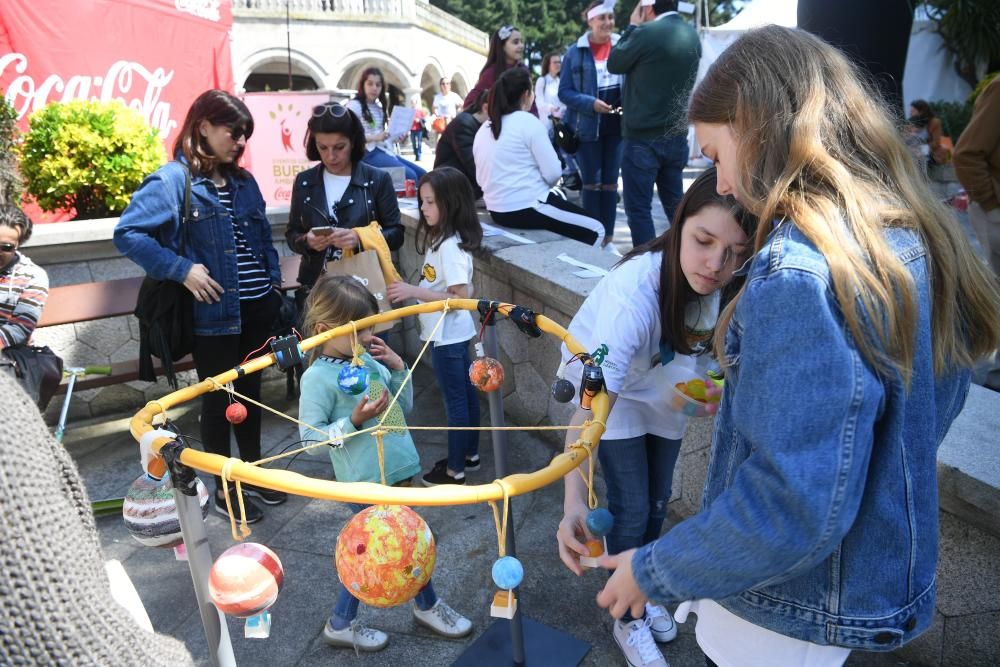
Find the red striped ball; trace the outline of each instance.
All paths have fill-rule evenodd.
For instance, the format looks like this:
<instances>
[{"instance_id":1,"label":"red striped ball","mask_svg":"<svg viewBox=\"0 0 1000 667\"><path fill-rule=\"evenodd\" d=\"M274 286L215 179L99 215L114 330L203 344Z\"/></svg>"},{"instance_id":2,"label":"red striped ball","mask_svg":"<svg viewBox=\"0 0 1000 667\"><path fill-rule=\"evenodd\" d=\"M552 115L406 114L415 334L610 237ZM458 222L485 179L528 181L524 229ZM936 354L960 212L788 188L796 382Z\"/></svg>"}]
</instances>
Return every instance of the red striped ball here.
<instances>
[{"instance_id":1,"label":"red striped ball","mask_svg":"<svg viewBox=\"0 0 1000 667\"><path fill-rule=\"evenodd\" d=\"M257 615L271 607L275 602L283 583L283 568L276 554L267 547L257 543L240 543L226 550L214 563L209 574L209 590L212 601L221 612L235 617L246 618Z\"/></svg>"}]
</instances>

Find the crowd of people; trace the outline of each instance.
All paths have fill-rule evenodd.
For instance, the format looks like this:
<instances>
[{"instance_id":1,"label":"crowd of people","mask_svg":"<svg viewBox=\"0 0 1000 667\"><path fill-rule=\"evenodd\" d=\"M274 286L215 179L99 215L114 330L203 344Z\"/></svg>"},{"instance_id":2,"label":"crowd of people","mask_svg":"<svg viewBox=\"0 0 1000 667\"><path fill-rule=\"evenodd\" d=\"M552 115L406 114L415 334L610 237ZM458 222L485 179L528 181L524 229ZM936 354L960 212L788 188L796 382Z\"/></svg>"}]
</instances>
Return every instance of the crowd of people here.
<instances>
[{"instance_id":1,"label":"crowd of people","mask_svg":"<svg viewBox=\"0 0 1000 667\"><path fill-rule=\"evenodd\" d=\"M494 223L516 229L546 229L591 246L609 245L614 229L619 171L633 246L592 290L567 328L588 349L597 350L611 409L597 452L614 521L600 565L609 577L596 602L614 617L613 636L631 666L667 667L659 644L671 641L687 613L697 613L696 637L709 665L841 665L852 650L890 651L923 633L933 622L937 549L936 449L964 404L974 370L984 383L996 382L995 352L1000 345L998 100L1000 83L988 85L953 156L959 176L968 183L974 227L988 262L979 261L949 209L936 199L887 106L879 103L856 66L839 50L805 31L772 26L748 32L726 50L692 91L701 46L673 0L639 0L622 35L614 33L613 3L594 1L584 12L587 31L562 54L548 54L537 83L524 65L524 42L518 28L506 24L492 34L488 61L463 103L443 78L433 102L437 154L431 172L398 156L386 127L390 108L384 76L375 66L362 71L354 100L317 105L306 122L305 153L318 164L296 175L285 239L301 257L297 298L302 332L315 335L378 312L377 298L358 281L330 269L364 249L388 257L405 242L396 190L386 168L402 167L417 184L419 219L415 242L422 269L412 284L385 265L386 296L393 304L473 297L474 256L484 236L475 204L480 196ZM277 331L281 301L278 257L256 179L239 162L255 124L244 102L225 91L211 89L192 103L174 145L173 160L145 179L117 224L113 243L151 277L181 283L192 295L195 367L200 380L236 367ZM332 440L326 451L338 481L461 486L481 465L477 430L449 430L447 456L424 470L404 416L413 404L409 386L389 408L409 369L388 335L368 329L314 348L300 383L299 414L304 442ZM688 417L667 407L677 373L702 375L710 366L725 377L701 512L663 532L672 479ZM45 298L46 275L18 251L32 229L18 208L0 206L0 348L28 341ZM419 318L420 336L428 341L449 427L479 427L481 402L466 373L477 326L467 310ZM228 458L232 435L243 461L261 458L261 409L251 402L241 423L226 419L227 392L203 395L199 445ZM575 472L565 478L564 514L553 539L564 565L579 576L589 540L587 488ZM388 635L358 622L358 600L342 585L322 632L327 644L370 651L385 647ZM471 621L440 599L429 582L412 603L413 618L445 638L472 633ZM911 105L909 137L927 143L932 160L943 159L939 120L919 101ZM246 499L230 506L250 524L287 495L242 483ZM688 155L687 124L711 166L684 191L679 177ZM370 390L356 396L339 389L340 370L360 362L370 374ZM569 203L552 189L575 163L581 172L582 207ZM387 409L393 428L377 449L372 435L341 439L381 422ZM657 236L650 217L654 184L671 225ZM575 156L553 143L554 126L564 123L579 140ZM239 393L259 401L259 372L235 380ZM228 516L227 484L217 477L213 508ZM419 158L426 117L416 117L408 135ZM591 413L578 402L570 425L582 425ZM577 360L563 348L563 369Z\"/></svg>"}]
</instances>

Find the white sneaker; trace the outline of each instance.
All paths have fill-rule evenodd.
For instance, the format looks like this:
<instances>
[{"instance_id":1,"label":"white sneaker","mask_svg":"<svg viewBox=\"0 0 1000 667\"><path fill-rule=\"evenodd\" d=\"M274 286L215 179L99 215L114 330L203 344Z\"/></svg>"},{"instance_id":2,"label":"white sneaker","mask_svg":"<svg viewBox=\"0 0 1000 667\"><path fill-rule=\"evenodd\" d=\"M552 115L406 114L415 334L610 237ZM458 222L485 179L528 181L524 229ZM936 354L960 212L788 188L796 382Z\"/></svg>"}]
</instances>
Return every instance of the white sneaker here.
<instances>
[{"instance_id":1,"label":"white sneaker","mask_svg":"<svg viewBox=\"0 0 1000 667\"><path fill-rule=\"evenodd\" d=\"M614 244L614 242L610 242L607 244L602 246L602 250L616 257L623 257L622 253L620 252Z\"/></svg>"},{"instance_id":2,"label":"white sneaker","mask_svg":"<svg viewBox=\"0 0 1000 667\"><path fill-rule=\"evenodd\" d=\"M387 634L378 630L364 626L356 620L348 627L341 630L334 630L328 620L323 631L323 638L326 643L332 646L343 647L352 647L357 651L378 651L386 647L388 640Z\"/></svg>"},{"instance_id":3,"label":"white sneaker","mask_svg":"<svg viewBox=\"0 0 1000 667\"><path fill-rule=\"evenodd\" d=\"M647 618L624 623L620 620L615 622L613 633L614 639L623 653L630 667L670 667L657 646L650 631L651 620Z\"/></svg>"},{"instance_id":4,"label":"white sneaker","mask_svg":"<svg viewBox=\"0 0 1000 667\"><path fill-rule=\"evenodd\" d=\"M412 610L415 620L439 635L448 638L459 638L468 635L472 630L472 624L470 620L460 615L444 602L440 598L431 609L421 610L413 604Z\"/></svg>"},{"instance_id":5,"label":"white sneaker","mask_svg":"<svg viewBox=\"0 0 1000 667\"><path fill-rule=\"evenodd\" d=\"M655 641L661 643L666 643L672 641L677 636L677 627L671 614L663 607L659 605L647 602L645 606L646 612L646 617L651 620L650 627L650 631Z\"/></svg>"}]
</instances>

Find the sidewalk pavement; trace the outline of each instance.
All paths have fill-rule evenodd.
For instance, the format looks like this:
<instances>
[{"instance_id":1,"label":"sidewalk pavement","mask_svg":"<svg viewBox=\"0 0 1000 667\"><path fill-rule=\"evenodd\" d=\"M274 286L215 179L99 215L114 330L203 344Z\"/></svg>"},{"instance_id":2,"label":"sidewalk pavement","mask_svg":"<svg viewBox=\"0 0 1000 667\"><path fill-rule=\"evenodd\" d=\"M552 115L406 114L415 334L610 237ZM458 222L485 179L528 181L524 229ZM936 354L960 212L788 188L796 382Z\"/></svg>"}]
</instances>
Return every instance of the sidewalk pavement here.
<instances>
[{"instance_id":1,"label":"sidewalk pavement","mask_svg":"<svg viewBox=\"0 0 1000 667\"><path fill-rule=\"evenodd\" d=\"M337 537L350 513L341 503L293 497L284 505L265 509L267 518L253 526L249 540L264 543L275 551L285 567L285 584L272 611L272 627L270 639L244 639L242 620L229 618L229 630L239 666L390 665L447 665L459 657L490 624L489 606L495 590L490 569L498 555L493 516L487 504L418 509L437 537L437 562L433 580L440 597L474 622L474 635L462 640L441 639L414 621L407 606L385 610L362 607L359 620L390 633L390 645L381 652L355 655L354 650L328 647L322 640L321 631L333 603L337 581L332 559ZM554 535L561 514L562 486L556 483L534 493L512 499L517 555L526 569L520 603L526 616L593 645L583 664L595 666L624 663L611 634L611 617L594 602L606 576L593 570L578 579L559 562ZM172 550L143 547L127 533L120 516L96 519L105 557L121 561L133 582L155 629L184 641L200 665L211 664L187 565L174 559ZM122 496L140 471L137 446L119 421L67 431L66 444L78 465L92 499ZM431 372L423 366L414 373L415 405L407 421L412 425L446 425L442 401ZM528 432L508 432L510 472L529 472L544 467L555 453L552 447ZM700 667L705 664L689 621L663 650L673 667ZM265 412L262 441L265 456L279 452L299 439L295 424ZM447 434L443 431L417 431L413 434L425 469L447 454ZM213 557L234 544L227 520L212 511L205 522ZM302 454L289 463L292 470L320 479L332 479L329 459ZM486 483L494 478L491 438L485 432L481 440L482 470L468 473L470 483ZM265 403L295 416L296 404L285 399L283 381L265 382ZM904 665L890 656L857 655L847 662L851 665ZM184 433L197 434L196 409L172 415ZM546 655L529 655L528 665L549 665ZM117 428L113 435L80 440L108 428ZM484 406L484 425L489 420Z\"/></svg>"}]
</instances>

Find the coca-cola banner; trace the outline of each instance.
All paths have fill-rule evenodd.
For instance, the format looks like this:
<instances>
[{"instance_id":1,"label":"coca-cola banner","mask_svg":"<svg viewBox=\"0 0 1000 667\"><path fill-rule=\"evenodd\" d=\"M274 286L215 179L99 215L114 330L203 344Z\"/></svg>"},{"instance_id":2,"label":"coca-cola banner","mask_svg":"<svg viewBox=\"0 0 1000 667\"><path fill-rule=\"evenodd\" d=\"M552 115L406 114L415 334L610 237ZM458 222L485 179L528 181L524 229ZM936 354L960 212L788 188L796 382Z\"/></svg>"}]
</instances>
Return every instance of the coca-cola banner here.
<instances>
[{"instance_id":1,"label":"coca-cola banner","mask_svg":"<svg viewBox=\"0 0 1000 667\"><path fill-rule=\"evenodd\" d=\"M252 171L268 204L272 206L289 206L295 174L316 164L307 159L303 141L312 108L327 101L330 95L324 93L248 93L243 98L254 118L254 132L248 143L244 165Z\"/></svg>"},{"instance_id":2,"label":"coca-cola banner","mask_svg":"<svg viewBox=\"0 0 1000 667\"><path fill-rule=\"evenodd\" d=\"M232 23L231 0L90 0L68 2L64 0L3 0L0 4L0 87L26 128L27 116L53 101L117 99L138 110L159 133L169 150L191 102L203 91L211 88L234 89L228 34Z\"/></svg>"}]
</instances>

